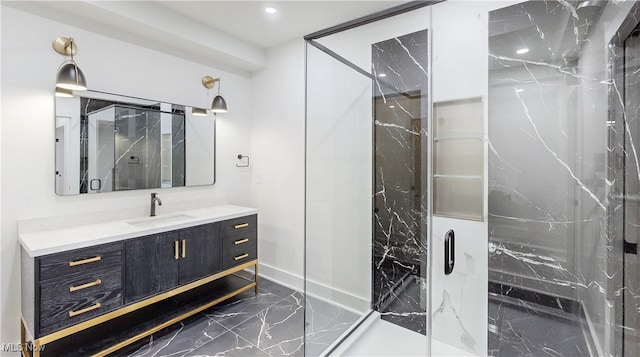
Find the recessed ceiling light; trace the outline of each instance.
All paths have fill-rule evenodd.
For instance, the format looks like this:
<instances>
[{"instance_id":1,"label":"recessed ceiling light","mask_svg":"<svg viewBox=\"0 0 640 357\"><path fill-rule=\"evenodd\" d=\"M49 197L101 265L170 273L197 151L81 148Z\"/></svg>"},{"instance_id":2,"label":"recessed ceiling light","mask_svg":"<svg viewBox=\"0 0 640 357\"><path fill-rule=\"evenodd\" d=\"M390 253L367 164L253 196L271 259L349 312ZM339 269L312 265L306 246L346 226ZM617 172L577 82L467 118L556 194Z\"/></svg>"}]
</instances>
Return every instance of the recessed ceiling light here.
<instances>
[{"instance_id":1,"label":"recessed ceiling light","mask_svg":"<svg viewBox=\"0 0 640 357\"><path fill-rule=\"evenodd\" d=\"M385 73L381 73L378 75L381 79L382 78L386 77L386 74Z\"/></svg>"},{"instance_id":2,"label":"recessed ceiling light","mask_svg":"<svg viewBox=\"0 0 640 357\"><path fill-rule=\"evenodd\" d=\"M270 14L274 14L278 11L275 8L271 7L267 7L266 9L265 7L265 12Z\"/></svg>"},{"instance_id":3,"label":"recessed ceiling light","mask_svg":"<svg viewBox=\"0 0 640 357\"><path fill-rule=\"evenodd\" d=\"M523 48L519 49L515 52L518 54L524 54L529 52L529 49L527 48Z\"/></svg>"}]
</instances>

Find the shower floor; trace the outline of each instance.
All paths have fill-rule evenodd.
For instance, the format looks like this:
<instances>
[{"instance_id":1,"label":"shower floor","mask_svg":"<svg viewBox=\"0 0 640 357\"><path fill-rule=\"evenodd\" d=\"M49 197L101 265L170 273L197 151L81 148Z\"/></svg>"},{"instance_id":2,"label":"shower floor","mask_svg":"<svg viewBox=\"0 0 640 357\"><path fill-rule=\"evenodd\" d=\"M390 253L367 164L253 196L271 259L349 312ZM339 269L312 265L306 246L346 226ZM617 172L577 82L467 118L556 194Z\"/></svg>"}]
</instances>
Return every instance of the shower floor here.
<instances>
[{"instance_id":1,"label":"shower floor","mask_svg":"<svg viewBox=\"0 0 640 357\"><path fill-rule=\"evenodd\" d=\"M576 314L568 313L561 310L516 299L501 296L499 297L490 297L488 308L489 315L488 328L488 356L497 357L526 356L589 356L590 353L584 331L586 324L583 318Z\"/></svg>"}]
</instances>

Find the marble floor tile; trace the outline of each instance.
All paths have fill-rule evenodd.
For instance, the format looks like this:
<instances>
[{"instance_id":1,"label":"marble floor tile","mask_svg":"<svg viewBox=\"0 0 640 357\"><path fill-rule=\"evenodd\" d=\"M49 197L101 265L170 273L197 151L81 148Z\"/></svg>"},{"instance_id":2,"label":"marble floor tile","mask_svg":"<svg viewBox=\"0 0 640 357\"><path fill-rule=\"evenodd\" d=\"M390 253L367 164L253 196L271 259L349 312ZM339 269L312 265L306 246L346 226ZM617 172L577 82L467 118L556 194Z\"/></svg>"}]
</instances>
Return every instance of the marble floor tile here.
<instances>
[{"instance_id":1,"label":"marble floor tile","mask_svg":"<svg viewBox=\"0 0 640 357\"><path fill-rule=\"evenodd\" d=\"M250 319L231 329L235 333L251 342L259 348L275 356L303 356L304 318L304 307L288 299L282 299L282 300L266 309Z\"/></svg>"},{"instance_id":2,"label":"marble floor tile","mask_svg":"<svg viewBox=\"0 0 640 357\"><path fill-rule=\"evenodd\" d=\"M208 343L217 337L229 331L223 326L201 314L198 314L179 323L174 326L174 330L158 338L150 337L147 344L129 355L132 357L155 356L181 356L191 352Z\"/></svg>"},{"instance_id":3,"label":"marble floor tile","mask_svg":"<svg viewBox=\"0 0 640 357\"><path fill-rule=\"evenodd\" d=\"M226 327L231 328L249 319L255 315L281 300L282 298L269 292L261 291L256 295L252 292L246 292L240 295L239 298L222 305L216 306L204 312L206 316Z\"/></svg>"},{"instance_id":4,"label":"marble floor tile","mask_svg":"<svg viewBox=\"0 0 640 357\"><path fill-rule=\"evenodd\" d=\"M306 351L306 356L319 356L325 349L336 341L360 316L323 301L311 298L307 306L314 308L306 312L307 323L305 329L304 294L266 279L260 279L259 294L254 294L252 289L227 301L163 330L125 350L120 354L133 357L204 356L304 356Z\"/></svg>"},{"instance_id":5,"label":"marble floor tile","mask_svg":"<svg viewBox=\"0 0 640 357\"><path fill-rule=\"evenodd\" d=\"M186 354L186 356L235 356L240 357L255 356L257 357L270 355L261 350L251 343L231 331L229 331L221 335L194 351Z\"/></svg>"},{"instance_id":6,"label":"marble floor tile","mask_svg":"<svg viewBox=\"0 0 640 357\"><path fill-rule=\"evenodd\" d=\"M260 289L264 290L277 296L284 298L296 292L294 290L274 282L268 279L260 278L259 281L259 285Z\"/></svg>"}]
</instances>

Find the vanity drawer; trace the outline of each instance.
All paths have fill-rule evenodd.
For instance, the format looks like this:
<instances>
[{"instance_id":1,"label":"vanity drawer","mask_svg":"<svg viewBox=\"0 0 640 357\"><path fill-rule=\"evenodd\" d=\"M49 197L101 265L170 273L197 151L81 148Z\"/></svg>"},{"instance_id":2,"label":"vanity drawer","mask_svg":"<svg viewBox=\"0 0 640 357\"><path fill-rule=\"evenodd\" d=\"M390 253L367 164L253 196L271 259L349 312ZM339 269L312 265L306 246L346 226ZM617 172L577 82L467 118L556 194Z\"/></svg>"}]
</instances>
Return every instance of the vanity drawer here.
<instances>
[{"instance_id":1,"label":"vanity drawer","mask_svg":"<svg viewBox=\"0 0 640 357\"><path fill-rule=\"evenodd\" d=\"M92 270L70 275L56 279L52 279L45 283L41 283L40 296L42 316L49 315L57 305L65 304L70 301L77 300L90 299L107 291L122 291L122 269L113 269L111 270Z\"/></svg>"},{"instance_id":2,"label":"vanity drawer","mask_svg":"<svg viewBox=\"0 0 640 357\"><path fill-rule=\"evenodd\" d=\"M228 220L222 222L222 235L225 237L230 235L234 235L257 230L257 215L251 215L247 216Z\"/></svg>"},{"instance_id":3,"label":"vanity drawer","mask_svg":"<svg viewBox=\"0 0 640 357\"><path fill-rule=\"evenodd\" d=\"M86 296L73 298L65 300L59 299L47 301L41 298L40 335L45 335L75 324L82 322L102 314L109 312L122 306L122 289L114 289L112 290L102 289Z\"/></svg>"},{"instance_id":4,"label":"vanity drawer","mask_svg":"<svg viewBox=\"0 0 640 357\"><path fill-rule=\"evenodd\" d=\"M257 258L257 240L256 231L245 234L226 237L223 241L223 269L227 269L227 268L253 260Z\"/></svg>"},{"instance_id":5,"label":"vanity drawer","mask_svg":"<svg viewBox=\"0 0 640 357\"><path fill-rule=\"evenodd\" d=\"M39 259L39 265L40 281L42 281L89 270L98 269L104 270L121 269L122 263L122 242L112 243L84 248L62 253L48 255Z\"/></svg>"}]
</instances>

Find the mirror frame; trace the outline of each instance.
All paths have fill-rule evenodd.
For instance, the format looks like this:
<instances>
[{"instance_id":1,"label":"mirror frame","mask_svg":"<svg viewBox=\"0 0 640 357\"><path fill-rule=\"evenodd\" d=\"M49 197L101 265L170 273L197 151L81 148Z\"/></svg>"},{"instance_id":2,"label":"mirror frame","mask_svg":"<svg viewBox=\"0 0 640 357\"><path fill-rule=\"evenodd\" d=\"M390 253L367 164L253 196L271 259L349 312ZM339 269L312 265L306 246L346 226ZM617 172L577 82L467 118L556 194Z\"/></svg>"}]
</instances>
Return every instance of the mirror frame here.
<instances>
[{"instance_id":1,"label":"mirror frame","mask_svg":"<svg viewBox=\"0 0 640 357\"><path fill-rule=\"evenodd\" d=\"M78 196L95 193L100 193L121 192L143 190L152 190L188 187L197 187L215 185L217 180L217 118L216 113L205 109L207 113L206 118L212 118L213 137L212 154L210 158L213 162L212 183L186 185L186 168L187 162L185 157L185 185L181 186L169 187L138 188L126 190L115 190L103 192L80 192L79 187L77 192L69 193L59 192L58 187L59 174L58 167L60 154L64 155L64 151L58 150L58 142L56 133L58 126L58 117L69 117L64 112L59 113L58 99L64 99L54 95L54 139L54 180L54 191L57 196ZM186 156L186 126L188 116L187 112L197 107L174 103L125 95L93 90L71 91L74 97L95 99L114 102L110 105L118 104L131 107L152 106L157 106L158 108L163 104L167 104L179 108L184 111L185 119L185 154ZM159 108L154 110L162 111ZM164 113L172 113L166 111ZM89 185L89 180L86 184Z\"/></svg>"}]
</instances>

